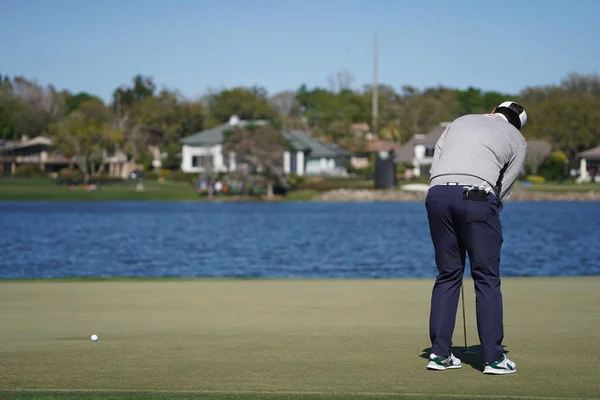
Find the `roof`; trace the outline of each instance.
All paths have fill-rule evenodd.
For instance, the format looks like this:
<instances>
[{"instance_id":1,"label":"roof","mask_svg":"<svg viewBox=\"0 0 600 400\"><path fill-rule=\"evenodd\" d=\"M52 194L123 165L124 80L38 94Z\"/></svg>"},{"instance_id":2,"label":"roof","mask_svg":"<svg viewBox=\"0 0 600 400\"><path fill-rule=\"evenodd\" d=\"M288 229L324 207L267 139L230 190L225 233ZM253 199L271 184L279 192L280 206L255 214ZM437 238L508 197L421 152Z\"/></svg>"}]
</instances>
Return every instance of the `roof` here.
<instances>
[{"instance_id":1,"label":"roof","mask_svg":"<svg viewBox=\"0 0 600 400\"><path fill-rule=\"evenodd\" d=\"M19 141L0 141L0 151L14 150L17 149L30 147L38 145L52 146L52 140L43 136L38 136L31 139L25 138Z\"/></svg>"},{"instance_id":2,"label":"roof","mask_svg":"<svg viewBox=\"0 0 600 400\"><path fill-rule=\"evenodd\" d=\"M414 139L414 144L435 145L447 127L451 123L447 122L442 122L435 127L428 133L425 135L415 135Z\"/></svg>"},{"instance_id":3,"label":"roof","mask_svg":"<svg viewBox=\"0 0 600 400\"><path fill-rule=\"evenodd\" d=\"M349 156L352 155L347 151L333 144L318 140L311 135L304 131L284 129L283 134L293 148L297 150L308 151L310 157L329 158Z\"/></svg>"},{"instance_id":4,"label":"roof","mask_svg":"<svg viewBox=\"0 0 600 400\"><path fill-rule=\"evenodd\" d=\"M292 147L298 151L304 151L309 152L309 157L324 157L328 158L348 156L351 154L333 144L324 142L317 139L305 131L284 129L282 134ZM229 122L210 129L204 130L186 137L181 140L184 145L197 146L212 146L222 144L224 140L224 133L236 126L241 127L252 124L255 125L265 125L269 122L263 120L249 121L240 120L233 116Z\"/></svg>"},{"instance_id":5,"label":"roof","mask_svg":"<svg viewBox=\"0 0 600 400\"><path fill-rule=\"evenodd\" d=\"M381 139L373 139L365 141L365 151L369 153L379 152L384 151L393 151L398 152L402 146L397 143L388 141Z\"/></svg>"},{"instance_id":6,"label":"roof","mask_svg":"<svg viewBox=\"0 0 600 400\"><path fill-rule=\"evenodd\" d=\"M578 157L583 158L590 160L600 160L600 146L594 148L578 153Z\"/></svg>"},{"instance_id":7,"label":"roof","mask_svg":"<svg viewBox=\"0 0 600 400\"><path fill-rule=\"evenodd\" d=\"M448 122L441 122L428 133L426 134L415 134L410 140L400 147L396 153L396 160L399 162L411 162L414 157L414 145L435 145L443 133L450 123Z\"/></svg>"},{"instance_id":8,"label":"roof","mask_svg":"<svg viewBox=\"0 0 600 400\"><path fill-rule=\"evenodd\" d=\"M241 127L252 124L255 125L265 125L268 121L261 120L251 121L239 120L236 116L232 116L229 122L215 127L213 128L201 131L181 139L182 144L194 146L210 146L222 144L224 140L224 133L233 128L234 126Z\"/></svg>"}]
</instances>

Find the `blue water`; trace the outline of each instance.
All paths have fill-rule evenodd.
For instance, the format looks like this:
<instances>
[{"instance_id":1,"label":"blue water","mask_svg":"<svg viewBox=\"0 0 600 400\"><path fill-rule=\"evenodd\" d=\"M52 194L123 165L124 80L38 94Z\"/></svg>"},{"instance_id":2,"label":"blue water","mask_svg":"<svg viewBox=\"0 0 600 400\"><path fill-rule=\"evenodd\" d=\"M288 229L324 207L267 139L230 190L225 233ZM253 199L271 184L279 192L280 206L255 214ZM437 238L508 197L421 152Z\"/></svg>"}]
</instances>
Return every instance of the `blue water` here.
<instances>
[{"instance_id":1,"label":"blue water","mask_svg":"<svg viewBox=\"0 0 600 400\"><path fill-rule=\"evenodd\" d=\"M367 278L416 277L435 277L436 271L424 205L419 203L208 203L154 202L0 202L0 278L94 277L320 277ZM505 238L501 266L502 276L553 276L600 275L600 203L546 203L508 202L501 214Z\"/></svg>"}]
</instances>

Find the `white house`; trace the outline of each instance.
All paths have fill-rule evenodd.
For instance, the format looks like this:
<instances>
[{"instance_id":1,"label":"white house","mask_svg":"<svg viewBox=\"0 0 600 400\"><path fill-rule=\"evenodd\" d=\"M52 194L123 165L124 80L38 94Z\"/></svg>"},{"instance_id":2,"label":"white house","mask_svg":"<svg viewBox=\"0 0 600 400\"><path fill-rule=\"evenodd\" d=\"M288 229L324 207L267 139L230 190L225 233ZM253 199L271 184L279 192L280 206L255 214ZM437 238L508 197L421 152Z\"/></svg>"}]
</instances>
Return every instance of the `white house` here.
<instances>
[{"instance_id":1,"label":"white house","mask_svg":"<svg viewBox=\"0 0 600 400\"><path fill-rule=\"evenodd\" d=\"M235 171L236 167L235 153L223 154L224 133L235 126L242 127L251 123L255 125L263 125L269 122L260 120L254 121L240 120L237 116L232 116L228 123L196 133L182 139L182 159L181 168L184 173L199 173L209 170L221 172ZM320 141L303 131L283 129L282 134L288 142L293 151L286 151L282 154L285 174L309 175L342 174L347 171L339 165L342 157L351 157L350 153L334 145Z\"/></svg>"},{"instance_id":2,"label":"white house","mask_svg":"<svg viewBox=\"0 0 600 400\"><path fill-rule=\"evenodd\" d=\"M437 142L450 122L442 122L426 134L416 134L398 150L396 157L396 161L400 163L410 163L413 167L413 175L417 177L428 175L433 159L434 150Z\"/></svg>"}]
</instances>

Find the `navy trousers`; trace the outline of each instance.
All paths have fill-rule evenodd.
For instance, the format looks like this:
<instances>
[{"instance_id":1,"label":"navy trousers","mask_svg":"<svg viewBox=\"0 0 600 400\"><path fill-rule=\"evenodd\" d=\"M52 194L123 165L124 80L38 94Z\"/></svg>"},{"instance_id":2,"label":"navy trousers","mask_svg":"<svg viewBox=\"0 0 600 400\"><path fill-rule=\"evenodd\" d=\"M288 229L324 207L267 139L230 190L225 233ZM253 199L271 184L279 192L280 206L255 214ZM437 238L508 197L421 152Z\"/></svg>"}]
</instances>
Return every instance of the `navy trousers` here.
<instances>
[{"instance_id":1,"label":"navy trousers","mask_svg":"<svg viewBox=\"0 0 600 400\"><path fill-rule=\"evenodd\" d=\"M476 294L476 306L477 326L485 363L499 360L504 353L502 345L503 335L503 312L501 288L499 273L500 254L503 241L502 228L499 216L501 206L493 194L488 194L484 201L476 201L463 198L463 186L439 185L429 189L425 204L427 211L431 236L435 251L435 259L438 271L432 294L430 317L430 335L433 353L440 356L449 355L455 324L461 285L467 253L469 258Z\"/></svg>"}]
</instances>

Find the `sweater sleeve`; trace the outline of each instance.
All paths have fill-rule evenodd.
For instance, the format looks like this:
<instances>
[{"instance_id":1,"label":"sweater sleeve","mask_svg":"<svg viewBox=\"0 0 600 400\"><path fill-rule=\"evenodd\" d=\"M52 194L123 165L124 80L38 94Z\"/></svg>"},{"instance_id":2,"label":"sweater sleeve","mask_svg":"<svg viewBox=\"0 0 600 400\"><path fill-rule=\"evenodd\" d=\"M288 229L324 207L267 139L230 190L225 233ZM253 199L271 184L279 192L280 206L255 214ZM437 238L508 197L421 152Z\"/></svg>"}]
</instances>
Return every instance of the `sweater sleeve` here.
<instances>
[{"instance_id":1,"label":"sweater sleeve","mask_svg":"<svg viewBox=\"0 0 600 400\"><path fill-rule=\"evenodd\" d=\"M503 176L501 181L500 196L499 200L502 202L510 195L514 183L518 177L521 170L523 166L526 156L527 144L526 144L519 148L515 155L509 163Z\"/></svg>"},{"instance_id":2,"label":"sweater sleeve","mask_svg":"<svg viewBox=\"0 0 600 400\"><path fill-rule=\"evenodd\" d=\"M446 136L449 129L449 125L444 131L436 143L434 150L433 158L432 163L430 167L430 175L432 172L432 170L439 160L442 150L444 141Z\"/></svg>"}]
</instances>

